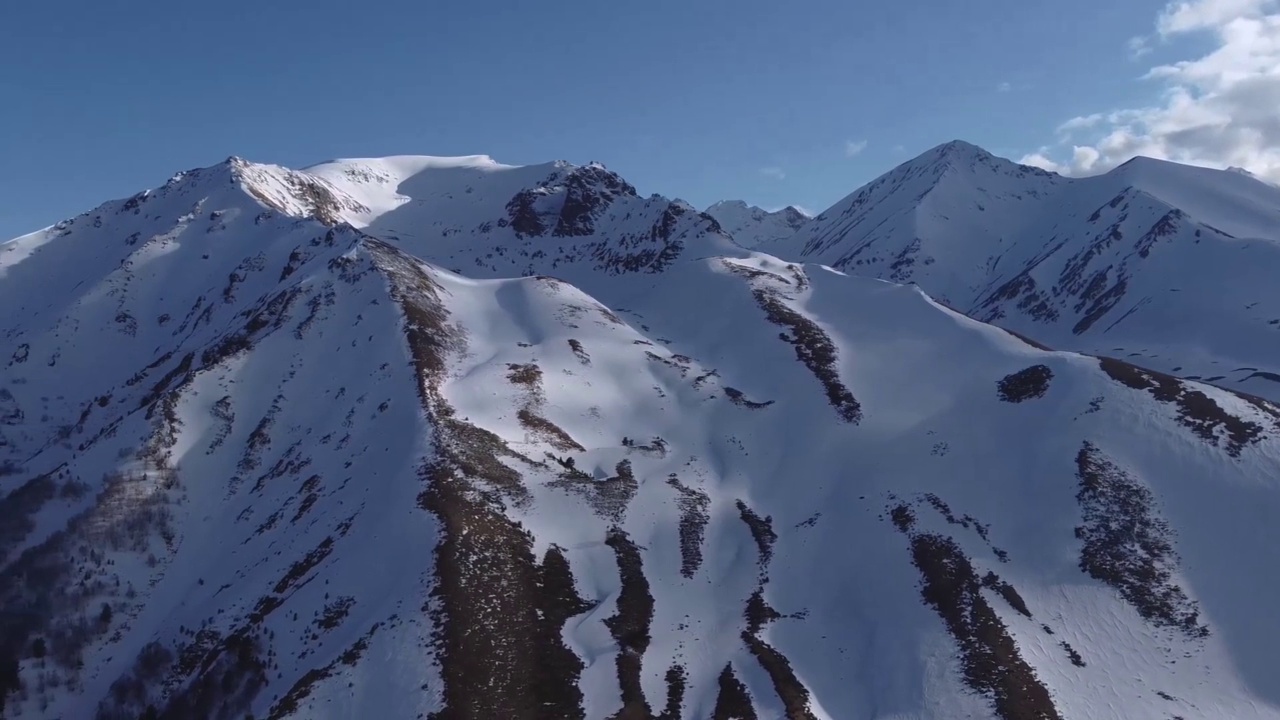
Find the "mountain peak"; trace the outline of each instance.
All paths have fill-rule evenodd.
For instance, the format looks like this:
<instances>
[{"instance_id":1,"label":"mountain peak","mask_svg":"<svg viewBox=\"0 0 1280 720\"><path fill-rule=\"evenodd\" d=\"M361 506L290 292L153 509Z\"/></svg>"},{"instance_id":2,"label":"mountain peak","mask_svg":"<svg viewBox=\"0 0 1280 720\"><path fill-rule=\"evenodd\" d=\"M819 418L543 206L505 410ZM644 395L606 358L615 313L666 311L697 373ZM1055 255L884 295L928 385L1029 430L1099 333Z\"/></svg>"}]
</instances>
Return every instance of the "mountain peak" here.
<instances>
[{"instance_id":1,"label":"mountain peak","mask_svg":"<svg viewBox=\"0 0 1280 720\"><path fill-rule=\"evenodd\" d=\"M707 207L705 212L712 213L716 211L743 211L761 215L775 215L782 214L790 216L800 216L806 218L810 217L808 214L794 205L788 205L776 210L769 210L757 205L752 205L742 200L721 200Z\"/></svg>"},{"instance_id":2,"label":"mountain peak","mask_svg":"<svg viewBox=\"0 0 1280 720\"><path fill-rule=\"evenodd\" d=\"M1226 183L1235 188L1249 187L1256 184L1270 188L1274 186L1244 168L1233 166L1222 169L1206 166L1182 163L1171 160L1139 155L1132 158L1110 170L1106 175L1122 177L1130 181L1142 181L1152 179L1176 180L1183 182L1208 184L1219 183Z\"/></svg>"},{"instance_id":3,"label":"mountain peak","mask_svg":"<svg viewBox=\"0 0 1280 720\"><path fill-rule=\"evenodd\" d=\"M608 169L604 164L594 161L584 165L573 165L566 162L564 166L564 181L598 186L608 191L633 196L639 195L636 188L629 183L617 173Z\"/></svg>"},{"instance_id":4,"label":"mountain peak","mask_svg":"<svg viewBox=\"0 0 1280 720\"><path fill-rule=\"evenodd\" d=\"M1057 176L1057 174L1032 166L1024 165L996 155L974 144L957 139L936 146L900 166L908 168L931 167L951 168L964 171L973 171L981 168L1003 174L1011 174L1020 178L1030 175L1048 178Z\"/></svg>"},{"instance_id":5,"label":"mountain peak","mask_svg":"<svg viewBox=\"0 0 1280 720\"><path fill-rule=\"evenodd\" d=\"M960 139L955 139L939 145L926 152L924 155L934 155L938 157L945 158L976 157L980 158L995 157L981 147Z\"/></svg>"},{"instance_id":6,"label":"mountain peak","mask_svg":"<svg viewBox=\"0 0 1280 720\"><path fill-rule=\"evenodd\" d=\"M742 200L721 200L707 207L705 211L710 213L715 210L727 210L731 209L742 210L748 210L752 208L748 203Z\"/></svg>"},{"instance_id":7,"label":"mountain peak","mask_svg":"<svg viewBox=\"0 0 1280 720\"><path fill-rule=\"evenodd\" d=\"M710 216L743 247L754 247L764 243L775 242L791 236L810 219L808 215L790 205L773 212L740 200L726 200L715 203L707 208L705 212Z\"/></svg>"},{"instance_id":8,"label":"mountain peak","mask_svg":"<svg viewBox=\"0 0 1280 720\"><path fill-rule=\"evenodd\" d=\"M971 143L958 139L934 146L898 167L903 168L953 167L958 169L971 168L983 164L1004 164L1015 165L1009 161L997 157L980 147Z\"/></svg>"},{"instance_id":9,"label":"mountain peak","mask_svg":"<svg viewBox=\"0 0 1280 720\"><path fill-rule=\"evenodd\" d=\"M1175 166L1179 166L1178 163L1144 155L1136 155L1113 169L1111 173L1122 173L1135 170L1142 170Z\"/></svg>"}]
</instances>

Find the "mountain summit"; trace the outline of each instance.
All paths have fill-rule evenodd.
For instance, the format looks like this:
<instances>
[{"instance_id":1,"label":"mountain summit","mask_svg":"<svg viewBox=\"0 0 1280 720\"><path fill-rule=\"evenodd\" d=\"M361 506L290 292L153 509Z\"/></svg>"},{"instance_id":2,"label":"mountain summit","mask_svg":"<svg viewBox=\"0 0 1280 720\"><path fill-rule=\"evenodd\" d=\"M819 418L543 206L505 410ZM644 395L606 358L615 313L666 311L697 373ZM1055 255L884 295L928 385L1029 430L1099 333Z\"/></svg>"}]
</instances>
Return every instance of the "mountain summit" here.
<instances>
[{"instance_id":1,"label":"mountain summit","mask_svg":"<svg viewBox=\"0 0 1280 720\"><path fill-rule=\"evenodd\" d=\"M346 159L297 170L233 159L0 245L0 335L0 718L163 718L700 719L1280 717L1280 630L1269 592L1280 580L1280 407L1267 400L1103 357L1049 350L937 303L919 288L854 274L865 271L938 284L950 303L1060 329L1110 302L1139 326L1151 317L1128 306L1150 287L1196 290L1195 277L1263 261L1265 240L1230 237L1204 222L1251 223L1252 199L1201 222L1175 213L1149 244L1130 231L1171 213L1149 180L1070 181L955 147L895 171L800 228L793 258L745 248L736 230L680 201L645 196L601 165L505 166L486 157ZM1090 325L1127 327L1106 310Z\"/></svg>"}]
</instances>

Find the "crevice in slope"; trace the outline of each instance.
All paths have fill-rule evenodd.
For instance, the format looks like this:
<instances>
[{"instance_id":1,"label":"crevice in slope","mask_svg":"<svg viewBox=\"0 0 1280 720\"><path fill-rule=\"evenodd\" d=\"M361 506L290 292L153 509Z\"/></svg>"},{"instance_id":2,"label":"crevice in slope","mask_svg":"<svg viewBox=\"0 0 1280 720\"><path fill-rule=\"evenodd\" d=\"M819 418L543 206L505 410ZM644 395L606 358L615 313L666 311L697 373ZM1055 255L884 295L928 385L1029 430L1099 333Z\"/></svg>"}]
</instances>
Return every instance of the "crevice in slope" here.
<instances>
[{"instance_id":1,"label":"crevice in slope","mask_svg":"<svg viewBox=\"0 0 1280 720\"><path fill-rule=\"evenodd\" d=\"M566 467L558 478L547 483L548 487L556 488L575 493L585 498L597 514L616 523L620 523L624 517L631 501L638 490L639 485L634 475L630 460L624 459L616 463L614 476L598 481L590 475L574 468L571 457L561 464Z\"/></svg>"},{"instance_id":2,"label":"crevice in slope","mask_svg":"<svg viewBox=\"0 0 1280 720\"><path fill-rule=\"evenodd\" d=\"M657 716L656 720L681 720L684 698L688 678L686 669L678 664L674 664L665 673L664 678L667 688L666 704L663 712Z\"/></svg>"},{"instance_id":3,"label":"crevice in slope","mask_svg":"<svg viewBox=\"0 0 1280 720\"><path fill-rule=\"evenodd\" d=\"M568 343L572 351L583 365L590 365L591 361L589 355L580 341L570 338ZM614 315L614 321L621 322Z\"/></svg>"},{"instance_id":4,"label":"crevice in slope","mask_svg":"<svg viewBox=\"0 0 1280 720\"><path fill-rule=\"evenodd\" d=\"M686 578L692 578L701 566L703 559L702 545L706 527L709 521L710 498L705 492L689 487L680 481L676 474L671 474L666 482L680 494L676 502L680 512L679 532L681 555L681 575Z\"/></svg>"},{"instance_id":5,"label":"crevice in slope","mask_svg":"<svg viewBox=\"0 0 1280 720\"><path fill-rule=\"evenodd\" d=\"M990 538L990 525L986 524L969 514L957 515L947 503L934 493L921 493L908 502L917 506L927 505L935 511L950 525L957 526L973 532L986 544L1001 563L1009 563L1009 554L994 544ZM900 502L896 495L890 494L889 498L891 502L900 503L889 512L895 524L904 532L915 520L915 513L907 502Z\"/></svg>"},{"instance_id":6,"label":"crevice in slope","mask_svg":"<svg viewBox=\"0 0 1280 720\"><path fill-rule=\"evenodd\" d=\"M772 517L761 517L742 500L737 500L736 506L744 523L748 528L757 547L759 573L762 586L768 580L768 568L772 560L773 547L778 537L772 526Z\"/></svg>"},{"instance_id":7,"label":"crevice in slope","mask_svg":"<svg viewBox=\"0 0 1280 720\"><path fill-rule=\"evenodd\" d=\"M9 554L37 527L33 518L44 505L59 494L59 485L57 481L66 475L65 464L49 472L38 475L23 483L0 498L0 562L7 561Z\"/></svg>"},{"instance_id":8,"label":"crevice in slope","mask_svg":"<svg viewBox=\"0 0 1280 720\"><path fill-rule=\"evenodd\" d=\"M997 383L1000 399L1005 402L1018 403L1043 397L1048 391L1050 382L1054 375L1050 368L1042 364L1032 366L1006 376Z\"/></svg>"},{"instance_id":9,"label":"crevice in slope","mask_svg":"<svg viewBox=\"0 0 1280 720\"><path fill-rule=\"evenodd\" d=\"M1262 436L1264 428L1260 425L1231 414L1202 392L1191 388L1182 380L1166 374L1138 367L1113 358L1099 357L1100 367L1111 379L1132 389L1148 391L1156 400L1175 406L1179 423L1191 430L1195 435L1211 445L1219 445L1219 430L1226 434L1226 452L1233 457L1238 457L1246 446L1258 442ZM1237 393L1232 393L1269 415L1280 425L1280 410L1267 401Z\"/></svg>"},{"instance_id":10,"label":"crevice in slope","mask_svg":"<svg viewBox=\"0 0 1280 720\"><path fill-rule=\"evenodd\" d=\"M614 526L607 534L606 543L614 551L621 583L621 590L617 598L617 612L603 621L618 645L616 664L623 706L619 712L612 716L612 720L645 720L652 717L652 712L645 698L641 682L643 658L651 640L650 627L654 612L654 600L644 573L639 549L624 531Z\"/></svg>"},{"instance_id":11,"label":"crevice in slope","mask_svg":"<svg viewBox=\"0 0 1280 720\"><path fill-rule=\"evenodd\" d=\"M217 706L222 717L236 717L246 712L257 695L268 683L267 671L275 661L274 632L265 628L265 621L288 600L290 596L315 579L315 575L306 577L333 552L334 537L345 537L354 519L353 515L336 526L334 535L328 536L301 559L293 563L268 594L261 597L235 630L225 636L211 627L201 628L190 643L178 645L176 660L168 669L160 695L151 706L164 708L154 716L162 720L185 720ZM99 720L122 718L119 712L128 712L150 699L145 689L130 703L118 702L114 708L100 707ZM156 662L140 655L133 671L116 681L127 685L148 672L143 665ZM102 715L110 709L117 715Z\"/></svg>"},{"instance_id":12,"label":"crevice in slope","mask_svg":"<svg viewBox=\"0 0 1280 720\"><path fill-rule=\"evenodd\" d=\"M440 391L449 354L465 348L465 335L450 319L440 297L442 290L416 260L381 242L366 239L365 245L404 315L405 334L416 374L421 405L434 430L435 455L422 470L424 489L419 497L419 505L440 519L441 536L435 550L433 589L424 608L434 624L433 643L443 682L443 708L430 716L434 720L509 718L513 720L558 720L584 717L578 681L582 663L565 645L560 632L566 619L589 609L575 591L567 558L557 549L549 552L541 565L533 558L533 535L506 515L506 501L526 502L529 497L520 473L502 460L506 458L534 467L546 467L513 451L496 435L457 418Z\"/></svg>"},{"instance_id":13,"label":"crevice in slope","mask_svg":"<svg viewBox=\"0 0 1280 720\"><path fill-rule=\"evenodd\" d=\"M898 504L890 513L897 528L909 538L913 563L920 572L924 582L921 588L922 598L940 617L960 649L962 671L965 684L990 698L997 714L1003 720L1061 720L1048 691L1021 655L1007 628L981 593L982 583L970 560L957 543L949 537L915 530L916 519L908 505Z\"/></svg>"},{"instance_id":14,"label":"crevice in slope","mask_svg":"<svg viewBox=\"0 0 1280 720\"><path fill-rule=\"evenodd\" d=\"M1177 630L1191 639L1207 638L1210 629L1200 622L1198 606L1173 579L1179 561L1173 546L1173 530L1156 510L1154 496L1148 488L1130 476L1092 444L1087 441L1076 456L1077 475L1081 485L1076 497L1081 507L1082 524L1076 528L1076 535L1082 542L1080 566L1084 572L1113 588L1145 619L1155 626Z\"/></svg>"},{"instance_id":15,"label":"crevice in slope","mask_svg":"<svg viewBox=\"0 0 1280 720\"><path fill-rule=\"evenodd\" d=\"M1012 608L1030 620L1033 616L1025 602L1014 586L1001 578L992 571L988 571L982 578L982 586L994 591Z\"/></svg>"},{"instance_id":16,"label":"crevice in slope","mask_svg":"<svg viewBox=\"0 0 1280 720\"><path fill-rule=\"evenodd\" d=\"M507 379L513 384L526 387L526 396L524 404L517 412L517 418L521 425L534 436L546 442L557 450L564 452L576 451L584 452L585 448L560 427L546 418L539 412L546 399L542 387L542 371L536 363L519 364L509 363Z\"/></svg>"},{"instance_id":17,"label":"crevice in slope","mask_svg":"<svg viewBox=\"0 0 1280 720\"><path fill-rule=\"evenodd\" d=\"M718 693L711 720L759 720L746 687L735 675L731 664L726 664L718 679Z\"/></svg>"},{"instance_id":18,"label":"crevice in slope","mask_svg":"<svg viewBox=\"0 0 1280 720\"><path fill-rule=\"evenodd\" d=\"M1004 318L1006 314L1002 304L1022 296L1017 304L1017 308L1027 314L1031 319L1043 323L1057 322L1060 311L1050 303L1050 299L1057 299L1050 293L1043 292L1031 274L1040 264L1053 255L1066 244L1055 237L1049 240L1045 250L1029 260L1021 271L979 299L970 312L976 317L979 310L986 310L980 319L989 323ZM1040 349L1049 349L1016 333L1005 329L1005 331L1015 335Z\"/></svg>"},{"instance_id":19,"label":"crevice in slope","mask_svg":"<svg viewBox=\"0 0 1280 720\"><path fill-rule=\"evenodd\" d=\"M581 694L576 681L582 664L564 645L560 633L564 620L589 608L574 592L567 561L560 552L550 553L541 567L532 556L532 537L522 526L506 517L501 506L473 492L473 484L444 461L433 462L424 475L429 488L422 495L423 507L441 519L443 536L436 549L435 582L427 608L435 627L433 635L444 684L444 709L432 716L438 719L503 717L521 719L582 718Z\"/></svg>"},{"instance_id":20,"label":"crevice in slope","mask_svg":"<svg viewBox=\"0 0 1280 720\"><path fill-rule=\"evenodd\" d=\"M775 691L784 706L787 720L817 720L810 708L810 693L796 675L788 658L759 636L766 625L783 617L766 602L763 591L768 582L768 570L777 536L773 530L771 517L761 517L740 499L737 503L741 518L750 531L758 549L759 582L756 589L748 598L744 614L745 627L740 636L744 644L770 678Z\"/></svg>"},{"instance_id":21,"label":"crevice in slope","mask_svg":"<svg viewBox=\"0 0 1280 720\"><path fill-rule=\"evenodd\" d=\"M814 322L788 307L776 291L758 288L753 291L753 296L771 323L790 330L791 334L780 333L779 338L793 346L797 357L822 384L829 402L843 421L856 425L862 421L861 405L841 380L837 368L837 351L830 337Z\"/></svg>"},{"instance_id":22,"label":"crevice in slope","mask_svg":"<svg viewBox=\"0 0 1280 720\"><path fill-rule=\"evenodd\" d=\"M254 698L268 683L267 664L264 660L265 633L252 625L247 625L229 636L203 658L198 672L191 681L167 697L163 710L158 713L158 720L181 720L210 714L211 708L219 708L222 717L233 717L247 711Z\"/></svg>"},{"instance_id":23,"label":"crevice in slope","mask_svg":"<svg viewBox=\"0 0 1280 720\"><path fill-rule=\"evenodd\" d=\"M285 695L272 706L267 716L267 720L283 720L295 714L299 709L300 704L310 695L315 685L341 671L341 666L354 667L359 661L368 647L370 641L383 623L374 623L369 630L329 664L308 671L287 691ZM396 617L392 616L389 621L395 621Z\"/></svg>"},{"instance_id":24,"label":"crevice in slope","mask_svg":"<svg viewBox=\"0 0 1280 720\"><path fill-rule=\"evenodd\" d=\"M766 408L774 404L775 401L771 400L761 402L749 400L743 392L734 388L724 385L723 390L725 394L733 404L753 410Z\"/></svg>"}]
</instances>

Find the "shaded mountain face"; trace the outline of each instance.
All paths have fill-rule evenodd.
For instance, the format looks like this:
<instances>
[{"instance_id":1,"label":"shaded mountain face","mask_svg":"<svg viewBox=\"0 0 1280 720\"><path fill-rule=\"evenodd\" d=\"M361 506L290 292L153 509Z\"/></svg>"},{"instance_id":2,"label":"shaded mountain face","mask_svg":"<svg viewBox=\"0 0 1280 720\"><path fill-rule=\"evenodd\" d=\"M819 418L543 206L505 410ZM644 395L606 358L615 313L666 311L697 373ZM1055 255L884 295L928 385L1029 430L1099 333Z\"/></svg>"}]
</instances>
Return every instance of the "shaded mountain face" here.
<instances>
[{"instance_id":1,"label":"shaded mountain face","mask_svg":"<svg viewBox=\"0 0 1280 720\"><path fill-rule=\"evenodd\" d=\"M958 142L937 147L860 189L814 219L792 237L759 248L793 260L822 263L851 273L916 284L953 308L1060 348L1119 355L1164 371L1280 399L1280 294L1270 291L1270 279L1280 267L1280 189L1239 172L1211 170L1140 158L1099 177L1069 179L997 158L971 145Z\"/></svg>"},{"instance_id":2,"label":"shaded mountain face","mask_svg":"<svg viewBox=\"0 0 1280 720\"><path fill-rule=\"evenodd\" d=\"M233 159L0 246L5 368L0 389L0 718L859 718L1280 717L1280 625L1268 600L1280 577L1280 545L1270 527L1280 510L1280 409L1269 402L1098 357L1044 350L938 304L917 289L743 249L711 218L663 197L644 198L602 166L503 167L488 158L398 158L333 162L300 172Z\"/></svg>"},{"instance_id":3,"label":"shaded mountain face","mask_svg":"<svg viewBox=\"0 0 1280 720\"><path fill-rule=\"evenodd\" d=\"M706 213L716 219L722 229L730 235L742 246L751 248L789 238L811 218L795 207L789 206L777 211L771 212L741 201L721 201L707 208Z\"/></svg>"}]
</instances>

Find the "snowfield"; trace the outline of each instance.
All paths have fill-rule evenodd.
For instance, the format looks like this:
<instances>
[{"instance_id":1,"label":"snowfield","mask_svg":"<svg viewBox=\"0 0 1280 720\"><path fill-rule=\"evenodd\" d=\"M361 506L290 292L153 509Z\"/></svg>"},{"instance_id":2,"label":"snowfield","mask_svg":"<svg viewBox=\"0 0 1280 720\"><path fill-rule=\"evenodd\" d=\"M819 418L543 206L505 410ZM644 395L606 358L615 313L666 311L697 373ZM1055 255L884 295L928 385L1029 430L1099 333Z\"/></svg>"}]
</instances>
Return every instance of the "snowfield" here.
<instances>
[{"instance_id":1,"label":"snowfield","mask_svg":"<svg viewBox=\"0 0 1280 720\"><path fill-rule=\"evenodd\" d=\"M0 718L602 718L805 720L968 718L1280 718L1280 625L1270 599L1280 580L1280 407L1263 397L1276 353L1270 274L1280 202L1250 177L1138 161L1092 181L1067 181L952 143L903 166L782 238L657 195L646 197L602 165L505 166L487 157L337 160L300 171L232 159L0 246L0 360ZM1175 376L1251 366L1208 383Z\"/></svg>"}]
</instances>

